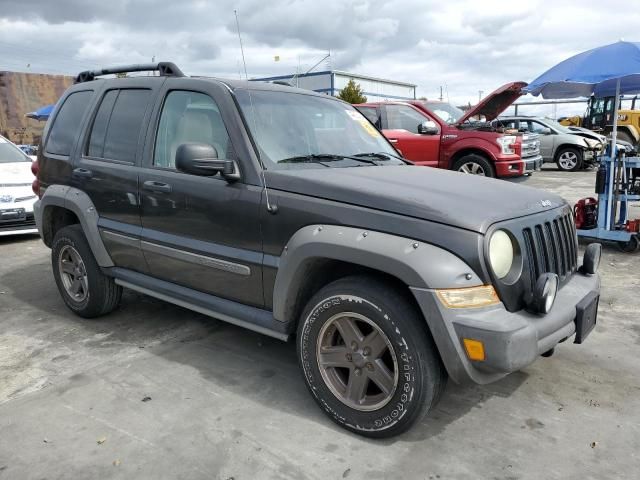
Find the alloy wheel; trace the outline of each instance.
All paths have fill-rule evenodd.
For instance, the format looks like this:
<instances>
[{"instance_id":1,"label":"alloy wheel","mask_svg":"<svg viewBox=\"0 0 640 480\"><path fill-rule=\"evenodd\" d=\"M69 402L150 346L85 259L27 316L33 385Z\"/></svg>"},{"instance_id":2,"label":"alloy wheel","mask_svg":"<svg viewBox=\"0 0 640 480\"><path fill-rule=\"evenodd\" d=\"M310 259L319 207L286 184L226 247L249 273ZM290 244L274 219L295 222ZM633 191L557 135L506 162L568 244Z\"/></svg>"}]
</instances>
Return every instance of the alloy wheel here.
<instances>
[{"instance_id":1,"label":"alloy wheel","mask_svg":"<svg viewBox=\"0 0 640 480\"><path fill-rule=\"evenodd\" d=\"M569 170L574 169L578 162L578 157L576 153L570 151L566 151L561 154L558 159L558 163L560 164L561 168L565 170Z\"/></svg>"},{"instance_id":2,"label":"alloy wheel","mask_svg":"<svg viewBox=\"0 0 640 480\"><path fill-rule=\"evenodd\" d=\"M84 263L80 255L76 249L70 245L65 245L61 250L58 259L58 266L61 280L67 294L76 302L81 302L85 300L89 293L87 273Z\"/></svg>"},{"instance_id":3,"label":"alloy wheel","mask_svg":"<svg viewBox=\"0 0 640 480\"><path fill-rule=\"evenodd\" d=\"M394 348L385 333L373 322L363 315L353 312L342 312L330 318L325 324L319 334L317 344L317 361L324 382L334 395L344 404L359 411L371 411L381 408L389 402L394 395L398 382L398 364Z\"/></svg>"},{"instance_id":4,"label":"alloy wheel","mask_svg":"<svg viewBox=\"0 0 640 480\"><path fill-rule=\"evenodd\" d=\"M473 162L467 162L460 166L458 171L463 173L484 176L486 176L486 173L483 167L477 163Z\"/></svg>"}]
</instances>

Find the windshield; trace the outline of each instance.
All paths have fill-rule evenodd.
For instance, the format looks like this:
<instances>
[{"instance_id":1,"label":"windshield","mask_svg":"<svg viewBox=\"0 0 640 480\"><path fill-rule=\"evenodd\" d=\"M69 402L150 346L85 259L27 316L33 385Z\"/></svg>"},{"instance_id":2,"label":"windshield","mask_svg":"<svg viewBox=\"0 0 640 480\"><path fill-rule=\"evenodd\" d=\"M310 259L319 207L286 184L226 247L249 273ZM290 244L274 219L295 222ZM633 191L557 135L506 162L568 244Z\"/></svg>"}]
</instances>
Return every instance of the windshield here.
<instances>
[{"instance_id":1,"label":"windshield","mask_svg":"<svg viewBox=\"0 0 640 480\"><path fill-rule=\"evenodd\" d=\"M32 160L27 156L17 147L2 137L0 137L0 163L30 162Z\"/></svg>"},{"instance_id":2,"label":"windshield","mask_svg":"<svg viewBox=\"0 0 640 480\"><path fill-rule=\"evenodd\" d=\"M544 120L546 124L552 128L553 128L562 133L573 133L572 130L556 121L551 119L545 118Z\"/></svg>"},{"instance_id":3,"label":"windshield","mask_svg":"<svg viewBox=\"0 0 640 480\"><path fill-rule=\"evenodd\" d=\"M382 164L405 164L398 157L398 152L393 149L374 126L361 114L351 106L338 101L318 96L285 92L252 90L250 94L248 90L236 90L236 96L260 153L260 157L267 168L272 167L284 169L299 168L366 166Z\"/></svg>"},{"instance_id":4,"label":"windshield","mask_svg":"<svg viewBox=\"0 0 640 480\"><path fill-rule=\"evenodd\" d=\"M438 116L441 119L447 123L450 124L456 123L464 114L462 110L448 103L442 102L424 102L425 106L432 112Z\"/></svg>"}]
</instances>

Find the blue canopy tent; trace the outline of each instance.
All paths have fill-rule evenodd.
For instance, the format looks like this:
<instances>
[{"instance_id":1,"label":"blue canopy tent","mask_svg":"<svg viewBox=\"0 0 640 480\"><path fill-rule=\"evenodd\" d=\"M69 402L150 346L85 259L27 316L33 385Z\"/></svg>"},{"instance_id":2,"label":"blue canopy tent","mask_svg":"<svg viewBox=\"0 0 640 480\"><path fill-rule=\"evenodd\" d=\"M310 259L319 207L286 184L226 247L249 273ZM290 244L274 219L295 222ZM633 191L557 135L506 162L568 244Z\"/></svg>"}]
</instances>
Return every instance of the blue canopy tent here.
<instances>
[{"instance_id":1,"label":"blue canopy tent","mask_svg":"<svg viewBox=\"0 0 640 480\"><path fill-rule=\"evenodd\" d=\"M602 203L606 203L606 216L601 211L599 214L597 238L603 238L621 241L629 237L616 229L616 211L612 217L611 210L614 202L617 210L618 195L616 186L616 200L612 202L614 187L614 172L617 166L616 146L617 134L618 110L621 94L640 93L640 42L619 41L615 43L595 48L568 58L545 72L523 89L527 93L547 99L557 99L581 97L587 97L593 94L597 97L615 96L615 102L611 140L610 158L605 159L608 170L608 192ZM626 221L626 203L631 197L625 194L623 198L625 205L619 221ZM584 236L593 236L594 232L587 231ZM630 239L637 244L637 236Z\"/></svg>"},{"instance_id":2,"label":"blue canopy tent","mask_svg":"<svg viewBox=\"0 0 640 480\"><path fill-rule=\"evenodd\" d=\"M55 104L44 106L40 108L33 112L28 113L24 116L34 119L41 121L47 120L53 111Z\"/></svg>"}]
</instances>

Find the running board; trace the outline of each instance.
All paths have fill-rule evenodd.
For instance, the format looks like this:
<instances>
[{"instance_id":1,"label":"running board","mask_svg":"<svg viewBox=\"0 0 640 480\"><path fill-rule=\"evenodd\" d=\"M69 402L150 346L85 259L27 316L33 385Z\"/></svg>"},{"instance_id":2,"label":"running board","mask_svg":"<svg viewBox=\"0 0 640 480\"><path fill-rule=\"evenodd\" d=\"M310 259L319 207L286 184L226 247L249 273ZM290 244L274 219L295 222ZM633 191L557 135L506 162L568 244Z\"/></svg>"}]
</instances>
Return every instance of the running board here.
<instances>
[{"instance_id":1,"label":"running board","mask_svg":"<svg viewBox=\"0 0 640 480\"><path fill-rule=\"evenodd\" d=\"M288 340L293 326L292 322L282 322L274 319L272 312L208 294L119 267L107 269L107 274L114 277L116 284L220 320L284 341Z\"/></svg>"}]
</instances>

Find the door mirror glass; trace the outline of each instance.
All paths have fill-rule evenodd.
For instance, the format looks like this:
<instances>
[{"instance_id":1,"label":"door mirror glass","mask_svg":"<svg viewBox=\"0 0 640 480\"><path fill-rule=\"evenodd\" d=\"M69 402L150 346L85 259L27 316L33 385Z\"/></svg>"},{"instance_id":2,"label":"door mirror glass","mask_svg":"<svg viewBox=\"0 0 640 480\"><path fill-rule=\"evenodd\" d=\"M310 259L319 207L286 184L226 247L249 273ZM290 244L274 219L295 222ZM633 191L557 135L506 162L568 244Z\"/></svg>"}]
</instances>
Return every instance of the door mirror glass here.
<instances>
[{"instance_id":1,"label":"door mirror glass","mask_svg":"<svg viewBox=\"0 0 640 480\"><path fill-rule=\"evenodd\" d=\"M175 158L175 165L178 170L190 174L204 176L212 176L221 173L226 177L235 174L235 166L233 160L223 159L219 159L217 149L211 145L199 143L184 143L177 148Z\"/></svg>"},{"instance_id":2,"label":"door mirror glass","mask_svg":"<svg viewBox=\"0 0 640 480\"><path fill-rule=\"evenodd\" d=\"M432 135L434 135L438 133L438 128L435 122L429 120L423 122L418 125L417 130L419 134Z\"/></svg>"}]
</instances>

